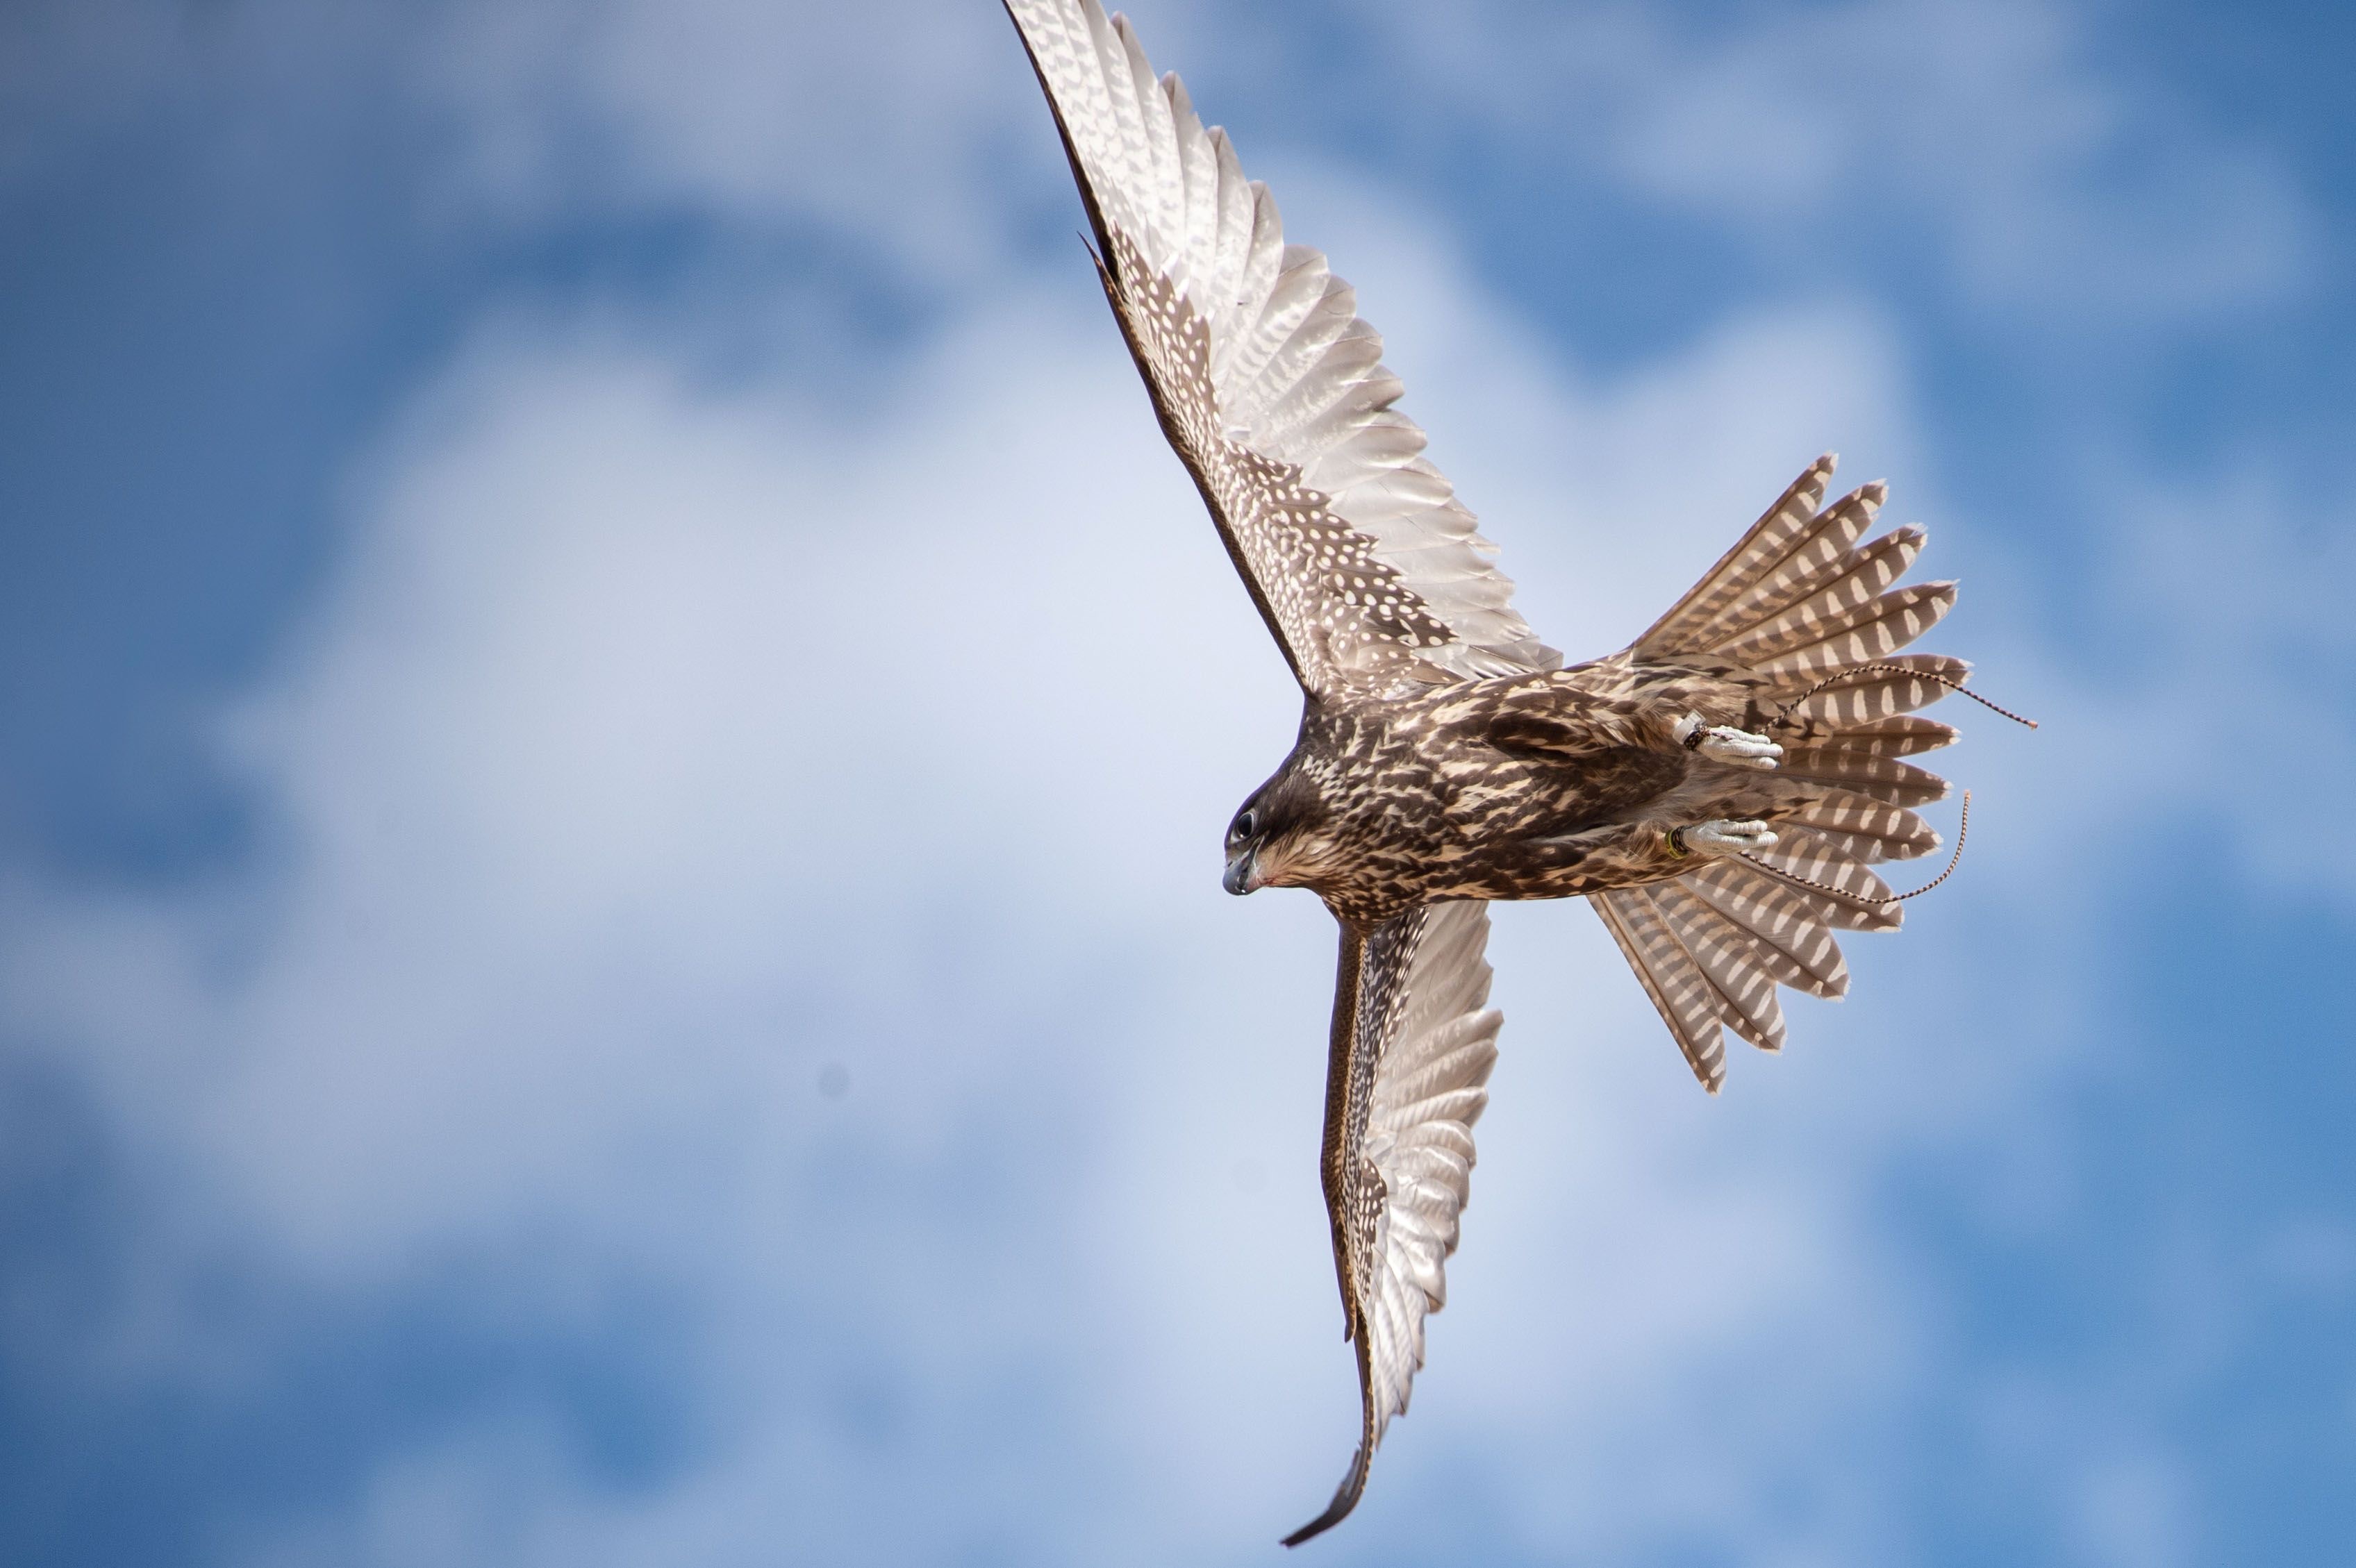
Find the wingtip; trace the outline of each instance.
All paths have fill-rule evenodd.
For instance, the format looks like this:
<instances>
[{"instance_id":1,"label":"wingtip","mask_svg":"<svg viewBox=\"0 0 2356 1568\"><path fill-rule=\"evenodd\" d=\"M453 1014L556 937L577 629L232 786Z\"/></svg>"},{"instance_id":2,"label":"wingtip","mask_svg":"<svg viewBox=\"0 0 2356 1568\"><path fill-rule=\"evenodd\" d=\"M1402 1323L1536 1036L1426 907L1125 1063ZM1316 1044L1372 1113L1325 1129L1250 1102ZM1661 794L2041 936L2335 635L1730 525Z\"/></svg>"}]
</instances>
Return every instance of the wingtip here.
<instances>
[{"instance_id":1,"label":"wingtip","mask_svg":"<svg viewBox=\"0 0 2356 1568\"><path fill-rule=\"evenodd\" d=\"M1328 1507L1319 1516L1281 1540L1281 1544L1288 1548L1296 1547L1332 1528L1352 1512L1363 1495L1370 1459L1370 1445L1361 1441L1350 1467Z\"/></svg>"}]
</instances>

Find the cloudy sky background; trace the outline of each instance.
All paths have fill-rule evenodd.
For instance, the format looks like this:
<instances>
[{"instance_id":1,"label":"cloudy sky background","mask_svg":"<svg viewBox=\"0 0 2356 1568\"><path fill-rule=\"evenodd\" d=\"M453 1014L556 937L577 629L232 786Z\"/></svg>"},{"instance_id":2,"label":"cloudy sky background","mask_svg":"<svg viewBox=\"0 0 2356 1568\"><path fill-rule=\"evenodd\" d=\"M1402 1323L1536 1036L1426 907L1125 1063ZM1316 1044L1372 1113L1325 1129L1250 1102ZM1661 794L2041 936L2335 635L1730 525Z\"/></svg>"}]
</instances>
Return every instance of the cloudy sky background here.
<instances>
[{"instance_id":1,"label":"cloudy sky background","mask_svg":"<svg viewBox=\"0 0 2356 1568\"><path fill-rule=\"evenodd\" d=\"M1306 896L1219 891L1217 832L1289 743L1298 700L1152 422L1075 236L1080 216L1029 70L995 6L644 0L396 5L33 0L0 22L0 1557L81 1565L1251 1563L1324 1500L1355 1431L1314 1169L1332 930ZM1793 1046L1701 1096L1597 923L1571 905L1501 909L1492 952L1507 1023L1450 1306L1358 1517L1307 1552L1346 1563L2170 1565L2336 1560L2356 1538L2356 1179L2347 1159L2356 646L2341 590L2356 565L2356 139L2341 79L2356 27L2338 7L1958 0L1692 5L1141 3L1141 33L1347 277L1542 633L1580 657L1625 642L1819 450L1879 477L1965 594L1938 638L2040 732L1969 709L1947 770L1976 791L1971 853L1900 938L1853 941L1851 1000L1795 1006Z\"/></svg>"}]
</instances>

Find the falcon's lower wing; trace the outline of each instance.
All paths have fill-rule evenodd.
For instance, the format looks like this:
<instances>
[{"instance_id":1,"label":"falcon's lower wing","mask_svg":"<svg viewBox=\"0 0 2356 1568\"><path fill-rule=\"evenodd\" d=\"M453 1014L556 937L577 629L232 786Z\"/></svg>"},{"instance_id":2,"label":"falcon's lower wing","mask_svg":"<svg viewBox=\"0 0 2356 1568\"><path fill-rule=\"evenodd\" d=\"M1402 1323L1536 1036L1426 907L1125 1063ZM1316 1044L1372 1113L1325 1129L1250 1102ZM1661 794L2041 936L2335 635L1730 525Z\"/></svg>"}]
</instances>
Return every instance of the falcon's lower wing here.
<instances>
[{"instance_id":1,"label":"falcon's lower wing","mask_svg":"<svg viewBox=\"0 0 2356 1568\"><path fill-rule=\"evenodd\" d=\"M1326 1511L1284 1541L1294 1546L1339 1522L1355 1505L1389 1417L1407 1409L1412 1378L1423 1360L1423 1317L1445 1304L1443 1262L1454 1248L1475 1154L1471 1129L1484 1107L1501 1014L1484 1008L1492 973L1483 955L1488 927L1485 903L1469 901L1420 906L1362 936L1344 928L1329 1069L1323 1172L1348 1338L1355 1347L1362 1390L1362 1437L1352 1465Z\"/></svg>"}]
</instances>

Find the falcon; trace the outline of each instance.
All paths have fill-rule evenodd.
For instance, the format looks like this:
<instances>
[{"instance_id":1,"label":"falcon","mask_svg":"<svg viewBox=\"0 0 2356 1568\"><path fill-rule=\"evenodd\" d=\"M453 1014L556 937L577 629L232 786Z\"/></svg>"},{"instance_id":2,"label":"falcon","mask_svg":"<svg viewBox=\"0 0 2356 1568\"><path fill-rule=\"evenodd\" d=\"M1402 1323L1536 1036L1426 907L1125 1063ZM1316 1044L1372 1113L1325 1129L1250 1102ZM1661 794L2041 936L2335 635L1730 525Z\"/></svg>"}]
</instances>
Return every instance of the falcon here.
<instances>
[{"instance_id":1,"label":"falcon","mask_svg":"<svg viewBox=\"0 0 2356 1568\"><path fill-rule=\"evenodd\" d=\"M1814 463L1682 599L1621 652L1568 667L1515 611L1489 543L1434 464L1351 290L1316 251L1285 242L1275 200L1244 175L1226 133L1204 127L1176 75L1155 76L1129 23L1090 0L1007 0L1076 177L1101 284L1168 440L1200 490L1221 539L1304 695L1297 745L1236 814L1225 835L1226 891L1299 886L1320 895L1340 925L1321 1167L1344 1320L1362 1389L1359 1445L1330 1506L1285 1541L1294 1546L1341 1521L1360 1499L1373 1455L1422 1363L1424 1318L1442 1306L1501 1019L1488 1008L1487 901L1586 897L1706 1089L1720 1088L1726 1029L1770 1051L1785 1040L1777 987L1838 997L1849 980L1834 931L1896 929L1901 904L1869 866L1927 854L1940 839L1910 808L1947 795L1946 782L1902 759L1948 744L1956 731L1914 712L1962 685L1969 667L1955 658L1899 653L1953 605L1952 582L1897 585L1925 541L1919 527L1865 539L1885 495L1877 482L1826 504L1834 458Z\"/></svg>"}]
</instances>

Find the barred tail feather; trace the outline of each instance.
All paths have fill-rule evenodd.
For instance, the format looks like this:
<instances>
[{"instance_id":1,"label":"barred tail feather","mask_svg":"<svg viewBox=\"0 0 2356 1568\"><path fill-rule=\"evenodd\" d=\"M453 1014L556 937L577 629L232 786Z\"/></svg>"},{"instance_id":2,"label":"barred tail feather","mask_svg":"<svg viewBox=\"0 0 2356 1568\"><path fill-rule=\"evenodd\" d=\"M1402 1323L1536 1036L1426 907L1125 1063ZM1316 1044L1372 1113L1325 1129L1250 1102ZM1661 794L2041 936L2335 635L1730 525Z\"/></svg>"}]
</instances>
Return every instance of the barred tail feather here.
<instances>
[{"instance_id":1,"label":"barred tail feather","mask_svg":"<svg viewBox=\"0 0 2356 1568\"><path fill-rule=\"evenodd\" d=\"M1717 910L1683 880L1652 886L1648 891L1665 920L1699 960L1706 954L1721 955L1750 977L1730 987L1713 971L1713 977L1730 997L1750 1003L1747 992L1756 987L1772 1001L1776 984L1814 992L1823 982L1783 945ZM1779 1048L1783 1038L1779 1014L1772 1044L1749 1036L1770 1049Z\"/></svg>"},{"instance_id":2,"label":"barred tail feather","mask_svg":"<svg viewBox=\"0 0 2356 1568\"><path fill-rule=\"evenodd\" d=\"M1852 750L1836 741L1826 745L1787 748L1777 771L1784 778L1837 786L1896 806L1910 807L1944 799L1953 792L1945 780L1923 769L1869 752Z\"/></svg>"},{"instance_id":3,"label":"barred tail feather","mask_svg":"<svg viewBox=\"0 0 2356 1568\"><path fill-rule=\"evenodd\" d=\"M1837 733L1787 745L1787 758L1805 752L1846 758L1898 758L1944 748L1958 738L1954 727L1912 715L1860 723L1842 730Z\"/></svg>"},{"instance_id":4,"label":"barred tail feather","mask_svg":"<svg viewBox=\"0 0 2356 1568\"><path fill-rule=\"evenodd\" d=\"M1877 659L1843 678L1837 670L1827 684L1820 677L1816 690L1803 687L1794 696L1781 723L1796 731L1804 743L1815 743L1823 738L1905 714L1940 699L1964 684L1972 667L1964 660L1947 656L1913 654Z\"/></svg>"},{"instance_id":5,"label":"barred tail feather","mask_svg":"<svg viewBox=\"0 0 2356 1568\"><path fill-rule=\"evenodd\" d=\"M1713 1095L1721 1088L1725 1073L1723 1030L1729 1028L1763 1051L1779 1051L1786 1039L1777 985L1831 998L1845 995L1849 978L1833 929L1883 929L1896 923L1897 904L1874 901L1880 884L1857 859L1811 832L1786 839L1772 867L1738 859L1720 860L1674 882L1600 891L1589 900L1622 952L1697 1079ZM1823 884L1815 888L1783 879L1775 871Z\"/></svg>"},{"instance_id":6,"label":"barred tail feather","mask_svg":"<svg viewBox=\"0 0 2356 1568\"><path fill-rule=\"evenodd\" d=\"M1868 848L1868 852L1849 851L1867 863L1918 858L1937 849L1941 841L1937 833L1914 813L1845 788L1827 788L1819 798L1802 807L1791 819L1824 836L1840 836Z\"/></svg>"},{"instance_id":7,"label":"barred tail feather","mask_svg":"<svg viewBox=\"0 0 2356 1568\"><path fill-rule=\"evenodd\" d=\"M1770 653L1753 656L1742 642L1725 649L1723 656L1768 675L1815 677L1889 656L1936 624L1952 607L1956 594L1954 582L1931 582L1892 591L1858 607L1773 638Z\"/></svg>"},{"instance_id":8,"label":"barred tail feather","mask_svg":"<svg viewBox=\"0 0 2356 1568\"><path fill-rule=\"evenodd\" d=\"M1910 808L1946 797L1946 781L1901 759L1950 744L1954 729L1912 714L1960 687L1970 667L1955 657L1901 652L1941 620L1955 601L1953 582L1899 585L1927 540L1912 525L1865 539L1886 496L1877 482L1825 506L1834 459L1814 464L1699 581L1627 651L1633 661L1732 670L1750 676L1759 710L1750 717L1785 746L1779 776L1809 787L1806 803L1775 815L1779 840L1771 849L1700 864L1673 881L1595 894L1592 901L1698 1077L1714 1093L1723 1078L1722 1028L1772 1050L1784 1039L1777 986L1834 998L1845 994L1849 976L1834 933L1898 928L1903 909L1869 865L1928 854L1940 837Z\"/></svg>"},{"instance_id":9,"label":"barred tail feather","mask_svg":"<svg viewBox=\"0 0 2356 1568\"><path fill-rule=\"evenodd\" d=\"M1676 938L1667 929L1655 906L1636 889L1622 888L1594 894L1589 899L1650 997L1700 1083L1716 1094L1724 1077L1723 1045L1717 991Z\"/></svg>"},{"instance_id":10,"label":"barred tail feather","mask_svg":"<svg viewBox=\"0 0 2356 1568\"><path fill-rule=\"evenodd\" d=\"M1835 464L1830 455L1812 465L1702 579L1628 650L1637 661L1701 660L1727 664L1770 678L1798 745L1816 745L1851 730L1903 715L1936 700L1969 672L1961 660L1899 653L1944 617L1955 597L1951 581L1895 586L1927 540L1924 529L1908 525L1859 545L1886 496L1886 488L1877 481L1816 511Z\"/></svg>"},{"instance_id":11,"label":"barred tail feather","mask_svg":"<svg viewBox=\"0 0 2356 1568\"><path fill-rule=\"evenodd\" d=\"M1854 546L1871 525L1886 497L1886 488L1878 482L1848 494L1816 516L1777 553L1771 553L1771 534L1761 534L1756 558L1744 562L1719 586L1718 593L1733 595L1724 610L1691 629L1682 641L1695 648L1718 648L1810 599L1856 565Z\"/></svg>"},{"instance_id":12,"label":"barred tail feather","mask_svg":"<svg viewBox=\"0 0 2356 1568\"><path fill-rule=\"evenodd\" d=\"M1754 644L1759 656L1768 656L1783 648L1821 639L1822 630L1833 617L1869 604L1904 574L1927 539L1927 532L1910 524L1855 550L1832 577L1785 603L1764 603L1752 616L1731 628L1720 646L1730 651L1746 649L1745 663Z\"/></svg>"},{"instance_id":13,"label":"barred tail feather","mask_svg":"<svg viewBox=\"0 0 2356 1568\"><path fill-rule=\"evenodd\" d=\"M1751 960L1751 944L1702 906L1674 904L1666 896L1674 884L1631 890L1649 901L1665 931L1681 946L1711 986L1722 1023L1763 1051L1779 1051L1784 1042L1785 1031L1772 976Z\"/></svg>"},{"instance_id":14,"label":"barred tail feather","mask_svg":"<svg viewBox=\"0 0 2356 1568\"><path fill-rule=\"evenodd\" d=\"M1861 861L1822 835L1806 831L1784 832L1774 846L1751 854L1751 859L1790 880L1798 893L1815 901L1827 923L1849 930L1897 930L1902 923L1902 908L1887 884Z\"/></svg>"},{"instance_id":15,"label":"barred tail feather","mask_svg":"<svg viewBox=\"0 0 2356 1568\"><path fill-rule=\"evenodd\" d=\"M1762 870L1738 860L1720 860L1670 885L1672 889L1700 902L1747 935L1755 962L1775 975L1778 981L1815 997L1837 999L1846 995L1850 978L1845 959L1830 928L1800 893Z\"/></svg>"},{"instance_id":16,"label":"barred tail feather","mask_svg":"<svg viewBox=\"0 0 2356 1568\"><path fill-rule=\"evenodd\" d=\"M1590 901L1638 976L1700 1083L1714 1094L1724 1077L1723 1028L1729 1028L1763 1050L1779 1051L1786 1036L1772 972L1760 961L1752 936L1676 886L1626 887L1594 895Z\"/></svg>"},{"instance_id":17,"label":"barred tail feather","mask_svg":"<svg viewBox=\"0 0 2356 1568\"><path fill-rule=\"evenodd\" d=\"M1818 459L1688 592L1633 645L1637 653L1669 652L1687 647L1730 607L1752 595L1760 574L1789 553L1815 524L1824 492L1837 461L1831 453Z\"/></svg>"}]
</instances>

